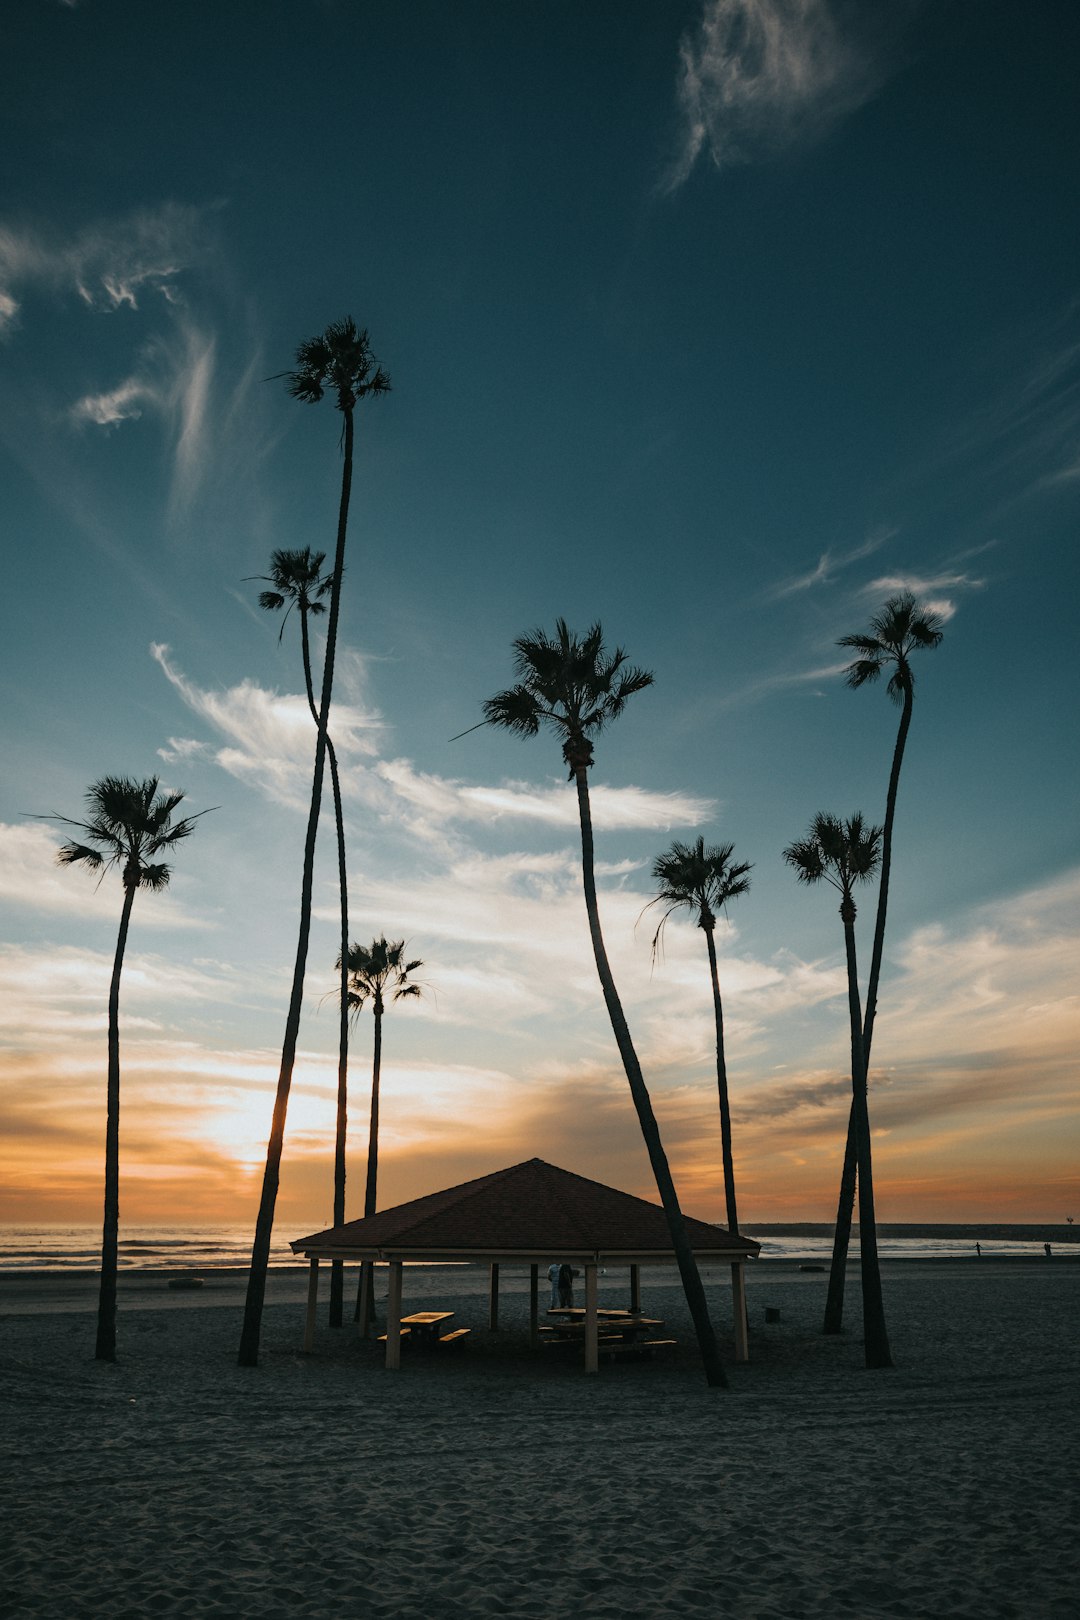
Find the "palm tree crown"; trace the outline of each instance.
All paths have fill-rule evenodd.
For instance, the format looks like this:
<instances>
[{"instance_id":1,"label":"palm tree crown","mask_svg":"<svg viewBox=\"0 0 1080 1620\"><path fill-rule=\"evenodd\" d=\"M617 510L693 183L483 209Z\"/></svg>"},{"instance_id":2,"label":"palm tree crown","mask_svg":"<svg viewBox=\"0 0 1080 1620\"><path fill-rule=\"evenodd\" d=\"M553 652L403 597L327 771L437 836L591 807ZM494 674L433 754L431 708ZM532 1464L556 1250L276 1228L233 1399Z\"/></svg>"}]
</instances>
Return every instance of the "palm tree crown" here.
<instances>
[{"instance_id":1,"label":"palm tree crown","mask_svg":"<svg viewBox=\"0 0 1080 1620\"><path fill-rule=\"evenodd\" d=\"M808 837L795 842L784 851L784 858L795 870L798 880L810 884L824 879L850 900L854 883L871 878L880 864L882 828L865 825L861 814L857 813L845 822L828 813L819 813L813 819Z\"/></svg>"},{"instance_id":2,"label":"palm tree crown","mask_svg":"<svg viewBox=\"0 0 1080 1620\"><path fill-rule=\"evenodd\" d=\"M337 408L348 414L363 396L388 392L391 386L389 376L375 363L366 329L358 329L351 316L329 325L322 334L300 344L296 353L296 370L286 374L288 391L298 401L318 404L327 388L337 395Z\"/></svg>"},{"instance_id":3,"label":"palm tree crown","mask_svg":"<svg viewBox=\"0 0 1080 1620\"><path fill-rule=\"evenodd\" d=\"M199 815L185 818L173 824L171 817L185 796L181 791L158 794L159 780L155 776L139 782L131 778L107 776L94 783L87 791L88 820L80 821L61 816L43 817L78 829L89 842L72 841L62 846L55 857L60 865L81 864L103 873L113 866L119 867L125 886L160 891L168 885L172 868L153 859L189 836Z\"/></svg>"},{"instance_id":4,"label":"palm tree crown","mask_svg":"<svg viewBox=\"0 0 1080 1620\"><path fill-rule=\"evenodd\" d=\"M696 914L698 926L709 932L714 928L717 914L729 901L749 891L752 863L732 862L733 844L706 847L700 835L694 845L686 845L674 840L669 850L655 860L651 873L661 887L649 906L667 905L653 940L653 951L657 950L666 921L673 911L683 909Z\"/></svg>"},{"instance_id":5,"label":"palm tree crown","mask_svg":"<svg viewBox=\"0 0 1080 1620\"><path fill-rule=\"evenodd\" d=\"M372 941L370 947L353 943L348 954L349 985L348 1002L350 1011L357 1016L370 999L376 1012L382 1013L386 990L390 989L392 1001L423 995L419 984L409 982L409 976L424 965L420 959L404 961L405 941L388 942L384 936Z\"/></svg>"},{"instance_id":6,"label":"palm tree crown","mask_svg":"<svg viewBox=\"0 0 1080 1620\"><path fill-rule=\"evenodd\" d=\"M326 610L322 600L330 594L333 582L332 574L321 573L325 557L323 552L313 553L309 546L301 550L276 549L272 554L270 576L255 576L273 587L260 593L258 599L261 609L274 612L286 609L279 633L279 642L283 637L286 620L293 607L297 607L303 615L321 616Z\"/></svg>"},{"instance_id":7,"label":"palm tree crown","mask_svg":"<svg viewBox=\"0 0 1080 1620\"><path fill-rule=\"evenodd\" d=\"M524 736L536 736L542 725L550 725L562 736L564 758L573 773L575 763L592 764L590 733L596 733L620 715L629 697L653 683L653 674L626 664L626 654L621 647L610 653L604 648L602 626L596 622L581 639L559 618L554 638L541 629L514 641L514 661L518 684L484 702L485 721Z\"/></svg>"},{"instance_id":8,"label":"palm tree crown","mask_svg":"<svg viewBox=\"0 0 1080 1620\"><path fill-rule=\"evenodd\" d=\"M912 688L914 679L908 658L913 650L937 648L943 636L940 617L932 611L920 608L911 593L903 592L889 600L880 614L871 620L871 635L854 634L840 638L837 645L855 650L859 655L848 668L846 675L848 685L857 689L865 683L876 680L887 665L895 666L886 690L895 702L902 702L905 692Z\"/></svg>"}]
</instances>

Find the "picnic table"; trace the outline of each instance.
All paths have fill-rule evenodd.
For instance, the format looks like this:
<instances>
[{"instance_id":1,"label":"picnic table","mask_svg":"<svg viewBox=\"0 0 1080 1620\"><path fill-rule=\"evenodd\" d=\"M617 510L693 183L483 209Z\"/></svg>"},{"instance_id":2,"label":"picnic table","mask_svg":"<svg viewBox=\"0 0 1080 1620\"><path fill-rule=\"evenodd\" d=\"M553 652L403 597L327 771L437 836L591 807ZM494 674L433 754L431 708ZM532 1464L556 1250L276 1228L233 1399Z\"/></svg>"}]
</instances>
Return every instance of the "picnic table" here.
<instances>
[{"instance_id":1,"label":"picnic table","mask_svg":"<svg viewBox=\"0 0 1080 1620\"><path fill-rule=\"evenodd\" d=\"M615 1342L631 1344L648 1338L664 1328L665 1321L622 1310L597 1309L598 1340L601 1346ZM586 1329L586 1311L580 1308L560 1307L549 1310L548 1315L556 1319L543 1332L555 1339L575 1340L584 1338Z\"/></svg>"},{"instance_id":2,"label":"picnic table","mask_svg":"<svg viewBox=\"0 0 1080 1620\"><path fill-rule=\"evenodd\" d=\"M417 1342L425 1347L434 1347L440 1344L458 1343L472 1331L466 1327L447 1332L443 1331L454 1318L454 1313L449 1311L420 1311L401 1318L401 1335L414 1334Z\"/></svg>"}]
</instances>

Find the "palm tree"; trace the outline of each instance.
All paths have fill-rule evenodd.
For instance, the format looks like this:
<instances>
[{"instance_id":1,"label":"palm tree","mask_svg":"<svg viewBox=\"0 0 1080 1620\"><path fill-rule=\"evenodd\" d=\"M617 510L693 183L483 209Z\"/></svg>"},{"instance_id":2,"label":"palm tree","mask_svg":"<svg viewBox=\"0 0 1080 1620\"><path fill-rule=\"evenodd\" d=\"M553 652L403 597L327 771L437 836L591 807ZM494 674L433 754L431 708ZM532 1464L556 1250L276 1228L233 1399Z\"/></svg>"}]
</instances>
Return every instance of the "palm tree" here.
<instances>
[{"instance_id":1,"label":"palm tree","mask_svg":"<svg viewBox=\"0 0 1080 1620\"><path fill-rule=\"evenodd\" d=\"M729 1098L725 1056L723 1015L714 938L717 913L733 899L749 891L751 863L734 863L732 843L708 848L700 836L692 847L675 841L667 853L656 858L652 871L661 888L651 904L666 907L653 939L655 957L666 921L673 911L684 910L693 914L706 939L713 999L716 1034L716 1056L725 1198L728 1230L736 1236L739 1231L733 1162Z\"/></svg>"},{"instance_id":2,"label":"palm tree","mask_svg":"<svg viewBox=\"0 0 1080 1620\"><path fill-rule=\"evenodd\" d=\"M364 398L389 392L390 378L375 364L367 333L347 317L298 347L295 371L286 374L289 394L304 403L318 403L329 389L343 418L343 467L329 613L310 808L305 841L299 930L291 993L251 1261L238 1359L240 1366L257 1366L266 1278L287 1111L301 1012L310 928L315 844L320 810L333 679L353 463L355 406Z\"/></svg>"},{"instance_id":3,"label":"palm tree","mask_svg":"<svg viewBox=\"0 0 1080 1620\"><path fill-rule=\"evenodd\" d=\"M321 573L326 554L302 550L275 550L272 554L270 575L260 577L273 588L259 593L259 607L272 612L285 611L278 637L281 641L289 614L295 606L299 616L306 695L313 720L318 725L311 666L309 618L326 612L322 600L332 590L332 576ZM328 731L325 744L330 767L336 826L340 904L341 968L337 1105L335 1147L333 1225L339 1225L345 1220L348 1044L347 969L345 963L348 947L348 899L342 797L336 751ZM331 1266L330 1327L341 1328L343 1317L343 1260L334 1259Z\"/></svg>"},{"instance_id":4,"label":"palm tree","mask_svg":"<svg viewBox=\"0 0 1080 1620\"><path fill-rule=\"evenodd\" d=\"M368 1153L364 1208L364 1218L375 1214L377 1204L378 1141L382 1037L382 1021L387 995L394 1002L422 995L421 985L409 981L409 976L424 965L420 959L405 961L405 940L388 942L383 935L368 947L356 943L349 949L346 960L347 985L346 1008L355 1018L370 1000L374 1017L374 1047ZM354 1320L361 1321L363 1333L367 1332L373 1313L370 1262L362 1265Z\"/></svg>"},{"instance_id":5,"label":"palm tree","mask_svg":"<svg viewBox=\"0 0 1080 1620\"><path fill-rule=\"evenodd\" d=\"M40 818L75 828L87 840L65 843L56 854L58 865L81 865L102 875L113 866L120 871L124 895L109 992L108 1031L107 1107L103 1239L95 1358L115 1362L119 1196L119 1119L120 1077L118 1013L120 980L134 899L137 890L161 891L170 883L171 867L155 859L191 834L197 815L173 823L172 816L184 798L183 792L158 793L158 777L137 781L131 778L107 776L92 784L86 793L87 819L79 821L59 815Z\"/></svg>"},{"instance_id":6,"label":"palm tree","mask_svg":"<svg viewBox=\"0 0 1080 1620\"><path fill-rule=\"evenodd\" d=\"M911 593L902 593L888 600L882 612L871 621L871 634L843 636L837 644L859 653L846 672L847 684L855 689L875 681L887 667L893 670L886 689L891 699L902 706L889 780L882 843L879 891L863 1030L864 1053L868 1074L882 961L891 869L892 845L898 782L913 709L914 679L909 660L913 651L938 647L944 633L934 612L919 609ZM855 1196L857 1159L854 1106L849 1117L823 1329L827 1335L841 1332L847 1260Z\"/></svg>"},{"instance_id":7,"label":"palm tree","mask_svg":"<svg viewBox=\"0 0 1080 1620\"><path fill-rule=\"evenodd\" d=\"M514 641L517 685L484 702L485 721L525 737L537 736L542 726L550 726L560 738L570 780L576 781L582 845L583 886L594 955L607 1009L668 1223L673 1246L710 1386L727 1385L696 1261L686 1235L684 1222L651 1102L612 975L601 930L595 884L593 835L587 772L593 761L592 737L621 714L630 697L653 683L652 673L627 665L624 650L606 651L599 622L580 639L559 618L554 638L539 629Z\"/></svg>"},{"instance_id":8,"label":"palm tree","mask_svg":"<svg viewBox=\"0 0 1080 1620\"><path fill-rule=\"evenodd\" d=\"M783 853L800 881L811 885L823 879L841 893L840 914L843 922L846 951L851 1048L852 1110L854 1114L859 1195L860 1251L866 1366L873 1369L892 1366L884 1313L877 1245L862 1016L858 984L854 927L856 912L853 891L855 883L868 880L880 866L882 828L864 826L862 815L857 814L844 823L827 813L815 815L808 837L789 846Z\"/></svg>"}]
</instances>

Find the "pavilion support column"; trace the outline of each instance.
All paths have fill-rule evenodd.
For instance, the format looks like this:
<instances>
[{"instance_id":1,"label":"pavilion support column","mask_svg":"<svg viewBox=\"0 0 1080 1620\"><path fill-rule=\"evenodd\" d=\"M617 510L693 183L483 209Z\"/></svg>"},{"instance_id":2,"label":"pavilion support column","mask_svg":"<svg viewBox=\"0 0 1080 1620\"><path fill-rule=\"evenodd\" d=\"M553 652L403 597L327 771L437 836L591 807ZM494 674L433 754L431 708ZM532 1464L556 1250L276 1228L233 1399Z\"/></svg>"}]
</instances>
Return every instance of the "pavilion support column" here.
<instances>
[{"instance_id":1,"label":"pavilion support column","mask_svg":"<svg viewBox=\"0 0 1080 1620\"><path fill-rule=\"evenodd\" d=\"M535 1348L539 1339L539 1313L538 1298L539 1276L539 1264L531 1264L530 1269L530 1345Z\"/></svg>"},{"instance_id":2,"label":"pavilion support column","mask_svg":"<svg viewBox=\"0 0 1080 1620\"><path fill-rule=\"evenodd\" d=\"M490 1298L489 1327L492 1332L498 1331L499 1302L499 1265L496 1261L490 1264Z\"/></svg>"},{"instance_id":3,"label":"pavilion support column","mask_svg":"<svg viewBox=\"0 0 1080 1620\"><path fill-rule=\"evenodd\" d=\"M386 1356L385 1365L388 1370L399 1370L401 1351L401 1317L403 1261L392 1259L389 1263L389 1283L387 1309L386 1338Z\"/></svg>"},{"instance_id":4,"label":"pavilion support column","mask_svg":"<svg viewBox=\"0 0 1080 1620\"><path fill-rule=\"evenodd\" d=\"M311 1258L309 1265L309 1271L306 1322L303 1346L304 1353L311 1353L314 1347L318 1289L318 1272L319 1262L318 1258Z\"/></svg>"},{"instance_id":5,"label":"pavilion support column","mask_svg":"<svg viewBox=\"0 0 1080 1620\"><path fill-rule=\"evenodd\" d=\"M641 1309L640 1280L640 1267L633 1263L630 1267L630 1303L629 1308L631 1312L640 1313Z\"/></svg>"},{"instance_id":6,"label":"pavilion support column","mask_svg":"<svg viewBox=\"0 0 1080 1620\"><path fill-rule=\"evenodd\" d=\"M598 1320L597 1309L598 1301L597 1266L595 1262L585 1262L585 1372L593 1374L598 1373Z\"/></svg>"},{"instance_id":7,"label":"pavilion support column","mask_svg":"<svg viewBox=\"0 0 1080 1620\"><path fill-rule=\"evenodd\" d=\"M736 1362L749 1362L748 1323L745 1286L744 1265L736 1261L732 1266L732 1279L734 1322L735 1356Z\"/></svg>"},{"instance_id":8,"label":"pavilion support column","mask_svg":"<svg viewBox=\"0 0 1080 1620\"><path fill-rule=\"evenodd\" d=\"M373 1290L374 1262L362 1262L361 1269L358 1308L358 1316L361 1337L368 1338L374 1321Z\"/></svg>"}]
</instances>

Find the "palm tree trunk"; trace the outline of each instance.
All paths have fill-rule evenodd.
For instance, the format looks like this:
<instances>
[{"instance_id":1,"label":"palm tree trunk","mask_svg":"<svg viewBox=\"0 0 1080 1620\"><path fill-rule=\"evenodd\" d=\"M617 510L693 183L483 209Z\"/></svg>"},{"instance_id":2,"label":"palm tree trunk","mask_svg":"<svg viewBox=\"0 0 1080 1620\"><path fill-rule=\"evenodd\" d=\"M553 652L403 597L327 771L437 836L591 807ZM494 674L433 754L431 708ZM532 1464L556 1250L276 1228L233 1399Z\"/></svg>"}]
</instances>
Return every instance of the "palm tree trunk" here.
<instances>
[{"instance_id":1,"label":"palm tree trunk","mask_svg":"<svg viewBox=\"0 0 1080 1620\"><path fill-rule=\"evenodd\" d=\"M609 964L601 930L595 884L593 836L586 764L571 762L577 788L582 844L583 883L594 956L609 1016L669 1228L671 1239L704 1365L708 1386L726 1388L726 1380L697 1264L685 1230L684 1221L658 1127Z\"/></svg>"},{"instance_id":2,"label":"palm tree trunk","mask_svg":"<svg viewBox=\"0 0 1080 1620\"><path fill-rule=\"evenodd\" d=\"M348 1048L348 900L342 799L336 751L328 732L326 742L334 804L337 841L341 933L340 952L338 1085L335 1142L333 1221L335 1227L345 1222ZM330 1328L341 1328L343 1320L344 1262L339 1258L332 1260L329 1317ZM307 613L301 605L300 615L303 663L309 709L318 727L318 716L314 698Z\"/></svg>"},{"instance_id":3,"label":"palm tree trunk","mask_svg":"<svg viewBox=\"0 0 1080 1620\"><path fill-rule=\"evenodd\" d=\"M364 1218L374 1215L377 1205L378 1142L382 1036L381 1032L383 1008L381 996L377 991L373 1007L374 1021L374 1049L368 1150L364 1207ZM366 1334L374 1315L373 1300L373 1270L370 1262L362 1262L354 1319L361 1322L362 1333Z\"/></svg>"},{"instance_id":4,"label":"palm tree trunk","mask_svg":"<svg viewBox=\"0 0 1080 1620\"><path fill-rule=\"evenodd\" d=\"M858 1166L860 1241L860 1267L862 1288L865 1359L867 1368L886 1368L892 1365L884 1313L876 1232L862 1016L859 997L854 929L855 907L849 896L845 895L841 908L845 937L851 1034L851 1066Z\"/></svg>"},{"instance_id":5,"label":"palm tree trunk","mask_svg":"<svg viewBox=\"0 0 1080 1620\"><path fill-rule=\"evenodd\" d=\"M734 1174L729 1096L727 1078L722 1001L720 993L713 927L704 926L707 943L714 1010L721 1141L727 1227L732 1236L739 1234ZM733 1297L738 1301L739 1263L733 1262L731 1266Z\"/></svg>"},{"instance_id":6,"label":"palm tree trunk","mask_svg":"<svg viewBox=\"0 0 1080 1620\"><path fill-rule=\"evenodd\" d=\"M119 986L136 884L126 879L122 912L114 958L108 1005L107 1109L103 1233L95 1359L115 1362L116 1336L119 1202L119 1115L120 1093L119 1032Z\"/></svg>"},{"instance_id":7,"label":"palm tree trunk","mask_svg":"<svg viewBox=\"0 0 1080 1620\"><path fill-rule=\"evenodd\" d=\"M849 1117L836 1220L823 1327L825 1335L841 1334L846 1277L846 1272L855 1197L857 1166L857 1141L854 1097L849 1109Z\"/></svg>"},{"instance_id":8,"label":"palm tree trunk","mask_svg":"<svg viewBox=\"0 0 1080 1620\"><path fill-rule=\"evenodd\" d=\"M353 416L349 409L344 414L344 460L334 569L311 798L304 853L299 930L293 980L250 1267L238 1361L241 1366L257 1366L262 1313L286 1119L301 1013L312 907L314 855L320 811L332 690L353 458Z\"/></svg>"},{"instance_id":9,"label":"palm tree trunk","mask_svg":"<svg viewBox=\"0 0 1080 1620\"><path fill-rule=\"evenodd\" d=\"M910 681L905 685L903 708L896 741L888 786L874 938L863 1028L863 1052L868 1076L884 942L890 878L893 832L899 777L913 710L913 688ZM846 1267L856 1190L857 1140L854 1098L849 1116L823 1330L827 1334L841 1333Z\"/></svg>"},{"instance_id":10,"label":"palm tree trunk","mask_svg":"<svg viewBox=\"0 0 1080 1620\"><path fill-rule=\"evenodd\" d=\"M327 742L336 819L340 903L341 963L339 993L339 1041L335 1141L333 1222L336 1227L344 1223L346 1206L346 1160L349 1038L348 1033L348 959L349 941L348 898L342 800L336 753L328 735ZM329 1319L330 1328L340 1328L343 1322L344 1262L337 1258L332 1261Z\"/></svg>"},{"instance_id":11,"label":"palm tree trunk","mask_svg":"<svg viewBox=\"0 0 1080 1620\"><path fill-rule=\"evenodd\" d=\"M732 1149L732 1137L724 1039L723 1014L713 933L712 928L705 928L712 988L716 1034L716 1053L723 1170L728 1231L735 1235L739 1234Z\"/></svg>"}]
</instances>

